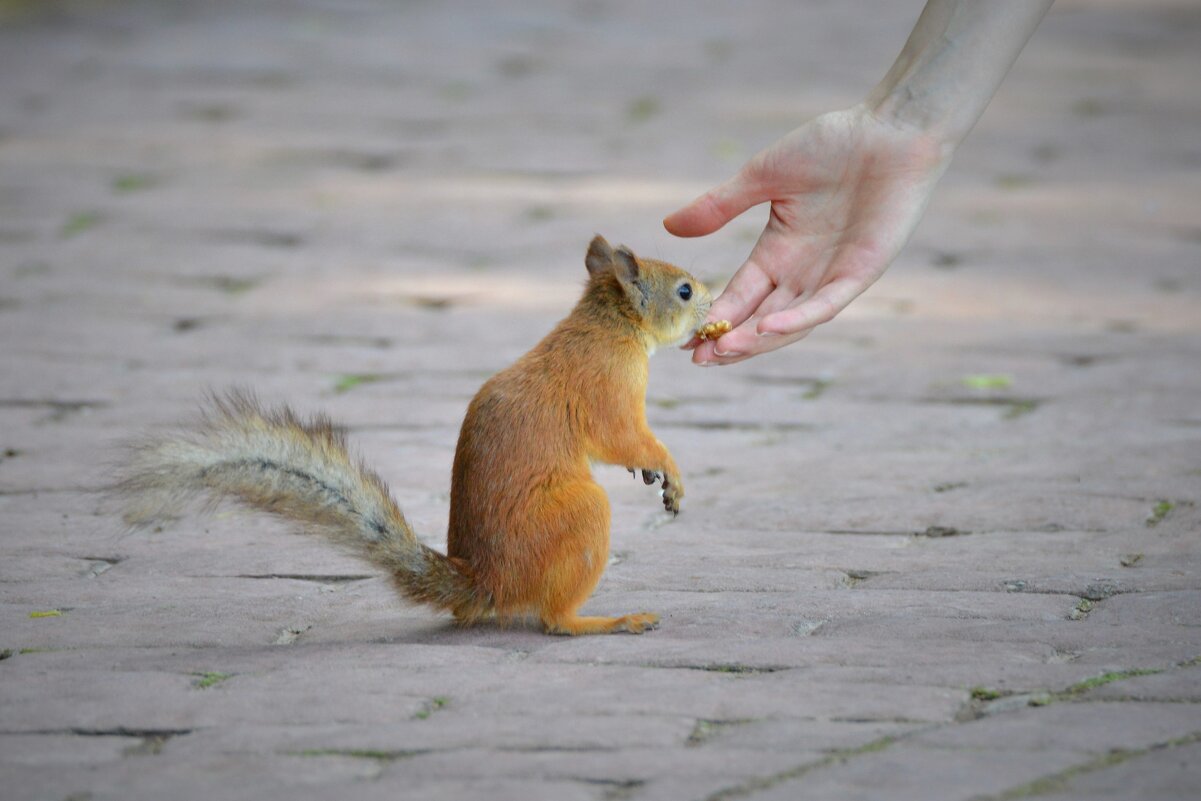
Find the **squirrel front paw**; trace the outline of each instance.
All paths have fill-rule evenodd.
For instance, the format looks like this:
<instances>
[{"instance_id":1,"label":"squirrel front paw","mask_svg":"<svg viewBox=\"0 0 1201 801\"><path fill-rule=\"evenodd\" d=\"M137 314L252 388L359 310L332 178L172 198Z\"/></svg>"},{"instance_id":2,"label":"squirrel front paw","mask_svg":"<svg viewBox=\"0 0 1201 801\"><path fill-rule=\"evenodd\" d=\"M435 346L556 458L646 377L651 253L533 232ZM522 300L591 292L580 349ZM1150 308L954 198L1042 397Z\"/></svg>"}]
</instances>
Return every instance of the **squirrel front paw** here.
<instances>
[{"instance_id":1,"label":"squirrel front paw","mask_svg":"<svg viewBox=\"0 0 1201 801\"><path fill-rule=\"evenodd\" d=\"M636 479L640 471L643 480L646 485L654 485L657 481L662 480L661 496L666 510L678 515L680 508L680 501L684 495L683 483L678 476L673 478L665 474L651 470L628 467L626 468Z\"/></svg>"},{"instance_id":2,"label":"squirrel front paw","mask_svg":"<svg viewBox=\"0 0 1201 801\"><path fill-rule=\"evenodd\" d=\"M681 501L684 496L684 488L682 482L678 476L672 477L665 476L663 480L662 496L665 509L673 513L674 516L679 514Z\"/></svg>"}]
</instances>

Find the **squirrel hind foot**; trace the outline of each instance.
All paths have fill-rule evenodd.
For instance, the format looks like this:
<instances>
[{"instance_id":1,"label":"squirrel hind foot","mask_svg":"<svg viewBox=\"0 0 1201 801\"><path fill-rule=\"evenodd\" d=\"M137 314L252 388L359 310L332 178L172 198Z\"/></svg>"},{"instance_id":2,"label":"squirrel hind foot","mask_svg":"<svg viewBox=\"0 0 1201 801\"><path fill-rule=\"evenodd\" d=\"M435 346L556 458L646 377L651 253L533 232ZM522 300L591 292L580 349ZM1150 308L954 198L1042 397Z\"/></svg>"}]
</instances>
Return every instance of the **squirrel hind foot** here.
<instances>
[{"instance_id":1,"label":"squirrel hind foot","mask_svg":"<svg viewBox=\"0 0 1201 801\"><path fill-rule=\"evenodd\" d=\"M652 613L640 613L617 617L582 617L574 615L543 621L547 634L572 636L617 633L624 632L634 634L640 634L658 627L660 619L659 615Z\"/></svg>"}]
</instances>

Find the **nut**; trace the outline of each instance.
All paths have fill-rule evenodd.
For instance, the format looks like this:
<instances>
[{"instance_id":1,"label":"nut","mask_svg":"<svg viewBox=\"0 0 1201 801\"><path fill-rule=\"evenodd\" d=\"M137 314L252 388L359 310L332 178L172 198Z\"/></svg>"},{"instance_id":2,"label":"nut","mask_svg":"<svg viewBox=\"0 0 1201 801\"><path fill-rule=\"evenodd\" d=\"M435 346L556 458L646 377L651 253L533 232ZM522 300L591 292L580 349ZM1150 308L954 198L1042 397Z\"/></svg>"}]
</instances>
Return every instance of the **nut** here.
<instances>
[{"instance_id":1,"label":"nut","mask_svg":"<svg viewBox=\"0 0 1201 801\"><path fill-rule=\"evenodd\" d=\"M732 326L727 319L708 323L700 327L697 331L697 335L702 341L711 340L715 340L731 330Z\"/></svg>"}]
</instances>

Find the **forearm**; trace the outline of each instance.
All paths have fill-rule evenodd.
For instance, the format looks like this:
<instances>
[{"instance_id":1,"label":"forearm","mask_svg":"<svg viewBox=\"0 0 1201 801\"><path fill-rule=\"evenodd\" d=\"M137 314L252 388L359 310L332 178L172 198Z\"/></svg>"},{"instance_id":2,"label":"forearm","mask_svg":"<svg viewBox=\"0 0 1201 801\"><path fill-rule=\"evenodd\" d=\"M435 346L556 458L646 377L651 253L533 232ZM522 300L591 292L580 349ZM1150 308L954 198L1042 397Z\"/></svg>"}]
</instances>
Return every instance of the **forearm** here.
<instances>
[{"instance_id":1,"label":"forearm","mask_svg":"<svg viewBox=\"0 0 1201 801\"><path fill-rule=\"evenodd\" d=\"M1017 57L1054 0L929 0L895 64L866 100L866 106L879 118L907 127L911 127L936 137L948 150L953 150L974 126Z\"/></svg>"}]
</instances>

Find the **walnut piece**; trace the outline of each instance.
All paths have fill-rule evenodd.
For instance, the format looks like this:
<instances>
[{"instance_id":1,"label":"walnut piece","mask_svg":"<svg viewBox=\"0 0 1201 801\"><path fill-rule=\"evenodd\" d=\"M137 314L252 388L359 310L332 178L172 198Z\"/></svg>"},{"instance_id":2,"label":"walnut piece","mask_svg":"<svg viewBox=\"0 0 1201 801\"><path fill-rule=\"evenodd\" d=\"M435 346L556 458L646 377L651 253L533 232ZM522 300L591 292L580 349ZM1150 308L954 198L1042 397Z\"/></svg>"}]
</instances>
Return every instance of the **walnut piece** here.
<instances>
[{"instance_id":1,"label":"walnut piece","mask_svg":"<svg viewBox=\"0 0 1201 801\"><path fill-rule=\"evenodd\" d=\"M703 325L697 331L697 335L702 341L711 340L716 340L726 333L730 331L732 327L730 322L726 320L720 320Z\"/></svg>"}]
</instances>

